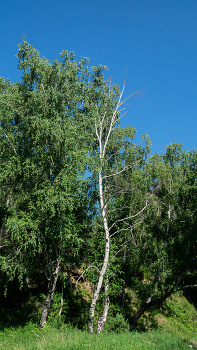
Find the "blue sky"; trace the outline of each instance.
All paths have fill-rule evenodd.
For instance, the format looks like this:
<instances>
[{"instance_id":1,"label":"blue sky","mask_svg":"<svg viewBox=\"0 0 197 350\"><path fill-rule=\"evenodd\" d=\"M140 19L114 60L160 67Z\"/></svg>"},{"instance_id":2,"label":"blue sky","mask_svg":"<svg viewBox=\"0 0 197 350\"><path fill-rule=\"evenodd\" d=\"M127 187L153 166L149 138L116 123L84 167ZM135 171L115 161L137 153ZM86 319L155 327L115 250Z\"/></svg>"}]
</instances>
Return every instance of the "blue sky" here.
<instances>
[{"instance_id":1,"label":"blue sky","mask_svg":"<svg viewBox=\"0 0 197 350\"><path fill-rule=\"evenodd\" d=\"M15 56L23 36L35 48L43 55L51 61L59 57L59 53L64 49L74 51L77 59L82 56L89 57L92 65L105 64L110 68L106 73L106 78L112 77L112 82L122 87L126 68L128 71L126 81L125 97L137 90L144 89L144 98L134 98L128 108L128 113L122 120L122 126L132 125L137 131L136 142L139 142L140 136L145 133L149 135L152 143L152 151L160 153L169 144L173 142L182 143L187 150L196 148L197 114L197 0L154 0L144 1L124 0L120 1L114 0L98 1L92 0L76 1L60 0L53 1L49 0L8 0L0 2L0 45L1 49L0 62L0 75L13 81L20 81L21 73L17 68L17 60Z\"/></svg>"}]
</instances>

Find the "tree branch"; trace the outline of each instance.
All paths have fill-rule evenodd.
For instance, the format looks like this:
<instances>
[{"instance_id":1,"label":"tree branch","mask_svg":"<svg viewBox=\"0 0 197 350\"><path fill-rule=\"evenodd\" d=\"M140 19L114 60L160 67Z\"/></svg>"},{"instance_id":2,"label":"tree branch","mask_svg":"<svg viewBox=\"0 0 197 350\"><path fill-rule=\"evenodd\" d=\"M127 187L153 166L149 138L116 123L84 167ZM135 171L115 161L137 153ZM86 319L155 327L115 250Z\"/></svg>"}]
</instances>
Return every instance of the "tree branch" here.
<instances>
[{"instance_id":1,"label":"tree branch","mask_svg":"<svg viewBox=\"0 0 197 350\"><path fill-rule=\"evenodd\" d=\"M4 132L5 137L9 140L8 141L10 144L13 150L17 157L18 157L18 155L14 147L12 146L10 141L6 133Z\"/></svg>"},{"instance_id":2,"label":"tree branch","mask_svg":"<svg viewBox=\"0 0 197 350\"><path fill-rule=\"evenodd\" d=\"M78 292L78 287L77 286L80 279L83 278L84 275L86 271L90 269L91 268L96 268L99 274L100 272L100 271L97 267L93 265L94 266L90 266L84 270L82 274L80 275L75 284L76 285L76 289Z\"/></svg>"},{"instance_id":3,"label":"tree branch","mask_svg":"<svg viewBox=\"0 0 197 350\"><path fill-rule=\"evenodd\" d=\"M123 222L122 221L130 219L136 217L142 213L146 208L148 204L147 200L146 199L146 204L137 214L127 217L123 219L116 220L109 229L109 232L112 228L113 227L119 222Z\"/></svg>"}]
</instances>

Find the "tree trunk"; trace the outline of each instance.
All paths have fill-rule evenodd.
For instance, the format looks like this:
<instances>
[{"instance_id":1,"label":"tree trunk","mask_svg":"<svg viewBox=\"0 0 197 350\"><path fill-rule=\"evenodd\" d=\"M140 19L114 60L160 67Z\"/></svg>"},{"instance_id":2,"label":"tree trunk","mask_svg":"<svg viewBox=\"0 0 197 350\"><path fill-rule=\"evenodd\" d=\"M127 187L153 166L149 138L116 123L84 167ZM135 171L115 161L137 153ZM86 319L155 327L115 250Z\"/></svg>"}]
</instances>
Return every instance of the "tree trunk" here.
<instances>
[{"instance_id":1,"label":"tree trunk","mask_svg":"<svg viewBox=\"0 0 197 350\"><path fill-rule=\"evenodd\" d=\"M160 304L170 296L175 290L175 289L179 283L181 279L181 275L177 280L177 281L173 287L163 296L157 299L153 300L149 302L146 302L141 308L134 316L131 320L130 325L129 323L130 328L130 332L134 330L136 326L136 324L139 319L144 313L149 308L158 304Z\"/></svg>"},{"instance_id":2,"label":"tree trunk","mask_svg":"<svg viewBox=\"0 0 197 350\"><path fill-rule=\"evenodd\" d=\"M41 325L42 327L46 326L46 324L50 308L51 304L51 303L53 300L54 292L55 290L58 277L60 268L61 257L60 255L57 259L55 270L52 275L51 275L49 284L48 289L47 295L42 309L41 316L40 321L41 319Z\"/></svg>"},{"instance_id":3,"label":"tree trunk","mask_svg":"<svg viewBox=\"0 0 197 350\"><path fill-rule=\"evenodd\" d=\"M109 297L109 293L108 295L109 289L109 283L108 276L106 277L105 288L105 302L102 316L98 321L97 329L99 334L102 330L103 331L107 318L110 302Z\"/></svg>"},{"instance_id":4,"label":"tree trunk","mask_svg":"<svg viewBox=\"0 0 197 350\"><path fill-rule=\"evenodd\" d=\"M103 281L108 265L109 256L110 244L109 230L108 225L106 211L106 205L104 205L103 195L103 191L102 176L100 171L99 174L99 187L100 201L100 205L102 213L104 227L105 233L105 253L102 268L100 271L98 281L92 297L91 303L89 311L89 315L88 328L90 333L93 333L93 328L95 311L96 305L102 285Z\"/></svg>"},{"instance_id":5,"label":"tree trunk","mask_svg":"<svg viewBox=\"0 0 197 350\"><path fill-rule=\"evenodd\" d=\"M63 307L63 293L64 285L62 282L61 291L61 304L59 312L59 316L61 316L62 311Z\"/></svg>"},{"instance_id":6,"label":"tree trunk","mask_svg":"<svg viewBox=\"0 0 197 350\"><path fill-rule=\"evenodd\" d=\"M108 262L109 256L109 240L106 240L105 255L103 265L99 275L98 282L94 291L89 311L89 315L88 328L90 333L93 333L93 327L95 311L97 301L99 296L103 281L104 276L107 269Z\"/></svg>"},{"instance_id":7,"label":"tree trunk","mask_svg":"<svg viewBox=\"0 0 197 350\"><path fill-rule=\"evenodd\" d=\"M0 248L1 246L1 245L3 234L5 227L7 219L7 214L10 203L10 192L7 197L7 199L6 204L4 217L0 232Z\"/></svg>"},{"instance_id":8,"label":"tree trunk","mask_svg":"<svg viewBox=\"0 0 197 350\"><path fill-rule=\"evenodd\" d=\"M125 288L126 282L125 284L126 274L125 268L126 260L126 251L127 247L126 240L126 234L125 236L125 244L124 248L123 261L123 267L124 279L122 289L122 295L121 308L122 312L124 311L125 299Z\"/></svg>"},{"instance_id":9,"label":"tree trunk","mask_svg":"<svg viewBox=\"0 0 197 350\"><path fill-rule=\"evenodd\" d=\"M162 265L164 258L165 251L167 246L167 240L169 232L171 213L171 208L169 204L168 217L168 219L166 232L166 236L164 244L164 249L163 256L158 266L157 272L155 277L154 280L152 290L149 297L148 298L146 302L146 303L150 303L152 299L153 294L156 286L156 284L158 280Z\"/></svg>"}]
</instances>

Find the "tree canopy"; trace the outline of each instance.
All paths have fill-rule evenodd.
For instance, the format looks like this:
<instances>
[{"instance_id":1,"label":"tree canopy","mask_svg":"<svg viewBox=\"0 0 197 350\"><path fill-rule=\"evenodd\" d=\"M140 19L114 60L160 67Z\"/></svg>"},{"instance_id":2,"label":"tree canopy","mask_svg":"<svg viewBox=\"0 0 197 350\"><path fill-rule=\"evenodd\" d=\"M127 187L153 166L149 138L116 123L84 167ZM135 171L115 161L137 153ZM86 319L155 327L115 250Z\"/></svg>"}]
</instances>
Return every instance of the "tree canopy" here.
<instances>
[{"instance_id":1,"label":"tree canopy","mask_svg":"<svg viewBox=\"0 0 197 350\"><path fill-rule=\"evenodd\" d=\"M24 290L32 284L39 286L39 297L45 289L45 295L40 316L42 327L46 324L55 293L60 292L60 281L62 285L62 301L64 298L63 293L71 293L73 298L79 298L77 286L84 278L90 287L90 297L86 307L86 321L89 316L89 331L93 333L95 321L99 332L103 330L109 312L123 312L128 318L132 330L141 315L150 307L163 301L188 280L196 281L196 229L197 225L196 216L197 176L196 172L197 154L196 150L184 151L181 144L174 143L168 146L165 153L150 155L150 141L147 135L143 135L138 146L134 141L136 132L132 127L124 128L120 126L126 102L122 97L124 90L106 80L104 74L106 66L91 67L88 58L81 58L77 63L72 52L62 51L59 59L51 63L28 43L24 40L19 46L17 57L22 75L21 81L15 84L0 77L0 272L2 277L0 286L1 300L10 295L9 286L12 281L18 281L18 288ZM128 288L135 290L139 297L139 311L134 315L128 315L125 311L125 293ZM70 288L76 290L72 294Z\"/></svg>"}]
</instances>

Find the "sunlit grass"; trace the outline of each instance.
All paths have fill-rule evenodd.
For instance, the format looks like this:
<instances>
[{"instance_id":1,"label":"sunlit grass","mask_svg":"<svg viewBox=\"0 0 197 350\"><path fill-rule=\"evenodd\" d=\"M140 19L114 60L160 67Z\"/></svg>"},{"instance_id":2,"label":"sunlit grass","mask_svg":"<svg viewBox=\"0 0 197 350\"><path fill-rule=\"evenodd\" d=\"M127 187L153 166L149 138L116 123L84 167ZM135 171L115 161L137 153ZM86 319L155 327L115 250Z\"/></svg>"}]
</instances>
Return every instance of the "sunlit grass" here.
<instances>
[{"instance_id":1,"label":"sunlit grass","mask_svg":"<svg viewBox=\"0 0 197 350\"><path fill-rule=\"evenodd\" d=\"M64 350L82 349L105 350L103 349L145 350L152 349L150 350L185 349L189 349L189 344L192 345L192 340L188 339L182 339L171 333L159 330L140 333L135 332L131 333L116 334L112 333L94 334L92 335L84 331L75 330L70 328L54 329L50 327L47 327L43 330L37 328L33 325L29 324L28 326L22 328L12 329L7 329L3 332L0 333L0 349L11 350L53 350Z\"/></svg>"},{"instance_id":2,"label":"sunlit grass","mask_svg":"<svg viewBox=\"0 0 197 350\"><path fill-rule=\"evenodd\" d=\"M187 301L183 296L176 295L167 301L165 308L152 310L151 313L145 313L141 319L137 327L137 331L130 333L126 330L125 333L117 334L108 332L113 329L106 325L105 330L102 334L94 334L92 335L87 332L76 329L70 324L65 324L64 318L51 318L44 330L37 325L31 322L24 326L12 327L17 322L11 322L8 316L9 322L3 324L1 321L0 342L0 349L11 350L63 350L84 349L103 350L107 349L140 350L147 350L190 349L189 345L197 349L197 312L194 306ZM120 327L116 326L117 331L120 331ZM7 329L4 325L7 324Z\"/></svg>"}]
</instances>

